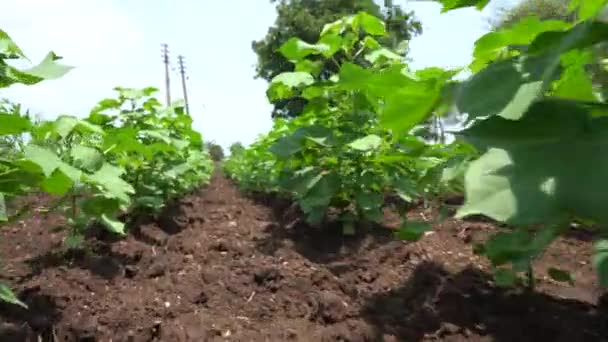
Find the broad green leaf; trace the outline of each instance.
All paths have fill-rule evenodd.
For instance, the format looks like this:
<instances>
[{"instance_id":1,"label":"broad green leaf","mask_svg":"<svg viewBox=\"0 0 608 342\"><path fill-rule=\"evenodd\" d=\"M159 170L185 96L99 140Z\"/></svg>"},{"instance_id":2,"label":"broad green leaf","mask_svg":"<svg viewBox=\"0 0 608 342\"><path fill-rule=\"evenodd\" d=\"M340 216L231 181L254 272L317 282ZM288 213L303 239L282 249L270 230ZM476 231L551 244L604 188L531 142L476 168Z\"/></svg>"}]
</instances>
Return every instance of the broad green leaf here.
<instances>
[{"instance_id":1,"label":"broad green leaf","mask_svg":"<svg viewBox=\"0 0 608 342\"><path fill-rule=\"evenodd\" d=\"M114 198L108 198L100 196L95 196L86 199L82 204L81 207L84 213L96 217L101 217L103 214L112 215L117 212L120 208L120 204L118 200Z\"/></svg>"},{"instance_id":2,"label":"broad green leaf","mask_svg":"<svg viewBox=\"0 0 608 342\"><path fill-rule=\"evenodd\" d=\"M386 34L385 24L383 20L368 13L362 11L355 15L352 21L352 27L358 32L359 28L363 29L367 34L372 35L382 36Z\"/></svg>"},{"instance_id":3,"label":"broad green leaf","mask_svg":"<svg viewBox=\"0 0 608 342\"><path fill-rule=\"evenodd\" d=\"M532 73L525 72L537 63L520 63L516 57L491 64L462 84L457 100L458 109L462 112L468 113L470 119L494 115L498 115L515 120L520 118L527 109L543 92L545 85L545 80Z\"/></svg>"},{"instance_id":4,"label":"broad green leaf","mask_svg":"<svg viewBox=\"0 0 608 342\"><path fill-rule=\"evenodd\" d=\"M330 203L335 194L339 191L341 183L338 174L334 172L331 172L327 174L323 174L321 178L313 185L300 201L302 208L305 212L310 212L318 208L323 208L323 212Z\"/></svg>"},{"instance_id":5,"label":"broad green leaf","mask_svg":"<svg viewBox=\"0 0 608 342\"><path fill-rule=\"evenodd\" d=\"M59 169L55 169L50 176L43 180L40 185L42 189L46 192L50 194L57 195L63 195L67 193L71 189L73 185L73 181L63 172Z\"/></svg>"},{"instance_id":6,"label":"broad green leaf","mask_svg":"<svg viewBox=\"0 0 608 342\"><path fill-rule=\"evenodd\" d=\"M395 234L397 238L404 240L413 242L417 241L424 236L424 234L432 229L431 224L427 222L409 221L405 221L399 229Z\"/></svg>"},{"instance_id":7,"label":"broad green leaf","mask_svg":"<svg viewBox=\"0 0 608 342\"><path fill-rule=\"evenodd\" d=\"M396 133L402 133L407 132L420 123L430 115L436 107L440 98L440 94L439 89L422 84L416 87L410 87L405 93L395 92L391 95L387 95L385 108L380 118L382 127L393 130Z\"/></svg>"},{"instance_id":8,"label":"broad green leaf","mask_svg":"<svg viewBox=\"0 0 608 342\"><path fill-rule=\"evenodd\" d=\"M103 164L104 160L103 154L98 150L94 148L81 145L74 145L70 151L70 155L74 160L76 166L82 169L84 169L92 172L96 170Z\"/></svg>"},{"instance_id":9,"label":"broad green leaf","mask_svg":"<svg viewBox=\"0 0 608 342\"><path fill-rule=\"evenodd\" d=\"M572 276L569 272L555 268L552 267L548 269L548 274L553 280L561 282L566 282L572 285L574 284L574 280Z\"/></svg>"},{"instance_id":10,"label":"broad green leaf","mask_svg":"<svg viewBox=\"0 0 608 342\"><path fill-rule=\"evenodd\" d=\"M490 63L495 61L508 52L510 46L520 46L529 45L540 33L548 31L556 31L565 30L572 26L570 23L556 20L541 20L536 17L532 16L523 19L511 27L487 33L476 41L473 55L475 59L470 66L475 73Z\"/></svg>"},{"instance_id":11,"label":"broad green leaf","mask_svg":"<svg viewBox=\"0 0 608 342\"><path fill-rule=\"evenodd\" d=\"M601 13L602 9L604 9L608 2L608 1L604 0L571 0L569 7L572 10L578 9L578 20L584 20L593 17Z\"/></svg>"},{"instance_id":12,"label":"broad green leaf","mask_svg":"<svg viewBox=\"0 0 608 342\"><path fill-rule=\"evenodd\" d=\"M322 70L323 68L323 63L319 61L313 61L306 59L300 61L295 64L295 71L298 72L302 72L310 74L314 76L318 76Z\"/></svg>"},{"instance_id":13,"label":"broad green leaf","mask_svg":"<svg viewBox=\"0 0 608 342\"><path fill-rule=\"evenodd\" d=\"M271 80L271 84L274 83L282 83L288 87L293 88L310 85L314 83L314 79L312 75L306 72L297 71L295 72L285 72L278 75Z\"/></svg>"},{"instance_id":14,"label":"broad green leaf","mask_svg":"<svg viewBox=\"0 0 608 342\"><path fill-rule=\"evenodd\" d=\"M26 146L24 150L25 158L30 161L40 166L44 175L48 177L57 169L60 170L74 182L79 182L82 174L81 171L65 163L53 152L45 148L31 144Z\"/></svg>"},{"instance_id":15,"label":"broad green leaf","mask_svg":"<svg viewBox=\"0 0 608 342\"><path fill-rule=\"evenodd\" d=\"M279 139L270 147L269 151L276 155L277 157L282 158L286 158L302 150L302 138L294 135L290 135Z\"/></svg>"},{"instance_id":16,"label":"broad green leaf","mask_svg":"<svg viewBox=\"0 0 608 342\"><path fill-rule=\"evenodd\" d=\"M593 264L599 276L600 284L604 287L608 287L608 240L600 240L595 243L594 247Z\"/></svg>"},{"instance_id":17,"label":"broad green leaf","mask_svg":"<svg viewBox=\"0 0 608 342\"><path fill-rule=\"evenodd\" d=\"M444 13L450 10L462 8L467 7L475 7L479 10L482 10L488 4L490 0L433 0L442 4L444 4L440 13Z\"/></svg>"},{"instance_id":18,"label":"broad green leaf","mask_svg":"<svg viewBox=\"0 0 608 342\"><path fill-rule=\"evenodd\" d=\"M0 284L0 301L3 301L12 304L20 306L28 310L28 306L17 298L14 293L10 290L10 288L5 285L1 283Z\"/></svg>"},{"instance_id":19,"label":"broad green leaf","mask_svg":"<svg viewBox=\"0 0 608 342\"><path fill-rule=\"evenodd\" d=\"M579 23L573 27L565 31L554 31L544 32L537 36L527 49L529 54L537 55L543 53L550 53L559 57L559 55L574 49L581 49L589 47L599 43L605 40L606 35L608 35L608 24L602 22L589 20Z\"/></svg>"},{"instance_id":20,"label":"broad green leaf","mask_svg":"<svg viewBox=\"0 0 608 342\"><path fill-rule=\"evenodd\" d=\"M0 114L0 136L5 135L20 134L29 131L32 127L31 123L27 118L15 115L9 114Z\"/></svg>"},{"instance_id":21,"label":"broad green leaf","mask_svg":"<svg viewBox=\"0 0 608 342\"><path fill-rule=\"evenodd\" d=\"M104 189L107 195L120 200L124 203L128 203L130 200L130 194L136 193L132 186L121 178L125 171L121 168L105 163L100 169L93 174L86 177L89 181L99 185Z\"/></svg>"},{"instance_id":22,"label":"broad green leaf","mask_svg":"<svg viewBox=\"0 0 608 342\"><path fill-rule=\"evenodd\" d=\"M75 131L79 132L83 134L93 133L102 135L106 132L99 126L83 120L78 119L77 117L65 115L61 115L56 119L52 128L57 134L63 138L67 137L70 134Z\"/></svg>"},{"instance_id":23,"label":"broad green leaf","mask_svg":"<svg viewBox=\"0 0 608 342\"><path fill-rule=\"evenodd\" d=\"M192 166L188 163L184 163L177 165L165 172L165 175L169 178L173 179L177 179L185 173L191 170L192 170Z\"/></svg>"},{"instance_id":24,"label":"broad green leaf","mask_svg":"<svg viewBox=\"0 0 608 342\"><path fill-rule=\"evenodd\" d=\"M14 42L6 32L0 29L0 56L4 55L8 58L18 57L19 58L27 59L23 52Z\"/></svg>"},{"instance_id":25,"label":"broad green leaf","mask_svg":"<svg viewBox=\"0 0 608 342\"><path fill-rule=\"evenodd\" d=\"M513 270L505 268L499 268L494 271L494 280L497 285L503 287L511 287L517 284L518 280L518 276Z\"/></svg>"},{"instance_id":26,"label":"broad green leaf","mask_svg":"<svg viewBox=\"0 0 608 342\"><path fill-rule=\"evenodd\" d=\"M393 61L398 62L402 60L402 56L399 55L386 48L381 48L370 52L365 55L365 59L371 63L376 64L384 60L389 61Z\"/></svg>"},{"instance_id":27,"label":"broad green leaf","mask_svg":"<svg viewBox=\"0 0 608 342\"><path fill-rule=\"evenodd\" d=\"M125 233L125 224L115 219L110 217L105 214L103 214L101 218L101 221L107 229L114 233L122 235L126 234Z\"/></svg>"},{"instance_id":28,"label":"broad green leaf","mask_svg":"<svg viewBox=\"0 0 608 342\"><path fill-rule=\"evenodd\" d=\"M369 151L374 150L381 146L383 140L379 136L374 134L369 135L355 140L348 144L351 148L356 150L363 151Z\"/></svg>"},{"instance_id":29,"label":"broad green leaf","mask_svg":"<svg viewBox=\"0 0 608 342\"><path fill-rule=\"evenodd\" d=\"M286 42L279 48L279 52L288 60L297 61L301 60L307 56L313 54L320 54L328 50L329 50L329 46L324 44L312 44L305 42L298 38L291 38Z\"/></svg>"},{"instance_id":30,"label":"broad green leaf","mask_svg":"<svg viewBox=\"0 0 608 342\"><path fill-rule=\"evenodd\" d=\"M41 63L29 69L22 71L25 73L47 80L60 78L69 72L73 67L64 65L56 62L61 58L56 55L50 51Z\"/></svg>"},{"instance_id":31,"label":"broad green leaf","mask_svg":"<svg viewBox=\"0 0 608 342\"><path fill-rule=\"evenodd\" d=\"M500 117L492 117L476 124L459 134L484 153L481 158L472 162L465 176L466 192L466 202L458 211L457 218L480 213L500 221L515 224L546 223L561 219L566 215L574 215L603 222L608 222L608 214L602 203L608 202L607 180L604 176L608 171L608 160L602 156L608 147L608 118L588 118L586 109L571 102L552 100L536 103L520 121L506 120Z\"/></svg>"},{"instance_id":32,"label":"broad green leaf","mask_svg":"<svg viewBox=\"0 0 608 342\"><path fill-rule=\"evenodd\" d=\"M562 56L562 65L564 66L564 70L559 81L556 82L556 86L553 91L553 95L558 97L586 101L596 101L597 99L595 95L590 74L586 71L586 66L591 63L591 53L574 50Z\"/></svg>"}]
</instances>

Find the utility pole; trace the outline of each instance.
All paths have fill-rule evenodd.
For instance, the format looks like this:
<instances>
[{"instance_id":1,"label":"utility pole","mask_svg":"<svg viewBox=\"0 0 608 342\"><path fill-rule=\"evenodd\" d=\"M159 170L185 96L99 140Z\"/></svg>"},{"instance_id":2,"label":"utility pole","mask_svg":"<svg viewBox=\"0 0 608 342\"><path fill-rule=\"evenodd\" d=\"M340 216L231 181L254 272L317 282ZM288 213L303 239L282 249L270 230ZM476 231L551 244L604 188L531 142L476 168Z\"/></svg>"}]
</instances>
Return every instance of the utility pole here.
<instances>
[{"instance_id":1,"label":"utility pole","mask_svg":"<svg viewBox=\"0 0 608 342\"><path fill-rule=\"evenodd\" d=\"M162 51L163 55L162 54L163 61L165 68L165 77L166 97L166 104L168 108L171 104L170 87L169 66L169 56L168 45L166 44L161 44L161 45L163 49Z\"/></svg>"},{"instance_id":2,"label":"utility pole","mask_svg":"<svg viewBox=\"0 0 608 342\"><path fill-rule=\"evenodd\" d=\"M190 114L187 94L186 79L185 73L184 56L180 55L178 57L179 69L181 76L182 86L183 90L183 94L185 105L186 114Z\"/></svg>"}]
</instances>

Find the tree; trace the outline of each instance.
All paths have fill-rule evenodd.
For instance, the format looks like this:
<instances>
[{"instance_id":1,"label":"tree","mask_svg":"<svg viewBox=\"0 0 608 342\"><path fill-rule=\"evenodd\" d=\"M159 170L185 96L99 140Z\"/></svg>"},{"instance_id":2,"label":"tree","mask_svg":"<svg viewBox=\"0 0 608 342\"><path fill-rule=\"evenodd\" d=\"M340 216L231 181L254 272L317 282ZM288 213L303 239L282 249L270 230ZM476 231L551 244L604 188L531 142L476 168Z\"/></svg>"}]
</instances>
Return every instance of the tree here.
<instances>
[{"instance_id":1,"label":"tree","mask_svg":"<svg viewBox=\"0 0 608 342\"><path fill-rule=\"evenodd\" d=\"M494 30L509 27L526 17L534 15L535 16L542 20L554 19L572 22L576 20L576 11L571 11L569 8L570 0L526 0L511 8L504 8L500 10L496 19L491 24Z\"/></svg>"},{"instance_id":2,"label":"tree","mask_svg":"<svg viewBox=\"0 0 608 342\"><path fill-rule=\"evenodd\" d=\"M236 143L232 143L229 148L230 154L233 156L241 154L245 149L245 148L241 142L234 142Z\"/></svg>"},{"instance_id":3,"label":"tree","mask_svg":"<svg viewBox=\"0 0 608 342\"><path fill-rule=\"evenodd\" d=\"M252 42L252 48L258 56L258 62L256 68L256 78L262 78L268 81L283 72L293 71L294 66L277 50L291 37L298 37L305 41L312 43L318 40L322 29L325 24L336 20L346 15L353 14L360 11L365 11L371 14L385 19L387 23L387 30L390 34L381 43L388 46L395 47L401 42L421 32L421 24L413 18L413 12L405 12L399 6L393 5L391 0L385 0L384 12L373 0L269 0L273 3L277 3L277 18L274 25L270 27L266 36L261 40ZM273 117L281 116L286 117L296 116L301 112L307 101L300 97L274 102ZM338 65L341 60L341 56L337 55L335 61L328 61L323 64L320 75L327 75L338 70ZM408 50L403 50L404 55Z\"/></svg>"},{"instance_id":4,"label":"tree","mask_svg":"<svg viewBox=\"0 0 608 342\"><path fill-rule=\"evenodd\" d=\"M218 144L213 141L209 141L205 143L205 148L209 153L213 161L218 162L223 160L225 155L224 154L223 148Z\"/></svg>"}]
</instances>

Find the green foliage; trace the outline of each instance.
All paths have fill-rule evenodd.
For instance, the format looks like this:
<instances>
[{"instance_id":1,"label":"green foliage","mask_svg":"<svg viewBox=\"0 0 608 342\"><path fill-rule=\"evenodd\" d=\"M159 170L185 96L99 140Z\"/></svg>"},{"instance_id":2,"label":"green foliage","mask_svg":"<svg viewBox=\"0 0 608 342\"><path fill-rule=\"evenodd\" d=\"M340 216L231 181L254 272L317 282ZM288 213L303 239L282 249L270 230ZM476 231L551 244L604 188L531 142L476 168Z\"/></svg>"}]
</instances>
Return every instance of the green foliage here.
<instances>
[{"instance_id":1,"label":"green foliage","mask_svg":"<svg viewBox=\"0 0 608 342\"><path fill-rule=\"evenodd\" d=\"M5 200L37 191L46 192L56 200L50 207L63 212L68 219L70 234L66 242L69 247L79 247L84 229L95 223L101 224L114 234L125 235L125 223L117 218L122 214L158 213L167 202L209 180L212 167L211 159L202 149L202 137L192 129L192 118L184 112L182 107L165 108L151 95L157 90L153 88L137 89L115 88L118 92L117 98L101 100L86 119L63 115L52 121L35 122L28 113L22 113L18 105L5 101L0 108L0 146L2 153L0 160L0 224L11 222L24 215L27 208L15 213L9 212ZM20 71L6 63L10 59L25 59L24 54L6 34L0 30L0 86L5 87L17 83L29 85L65 74L71 68L57 63L58 57L51 52L39 65ZM24 306L5 285L0 284L0 300Z\"/></svg>"},{"instance_id":2,"label":"green foliage","mask_svg":"<svg viewBox=\"0 0 608 342\"><path fill-rule=\"evenodd\" d=\"M452 79L456 71L433 68L413 72L389 49L383 47L376 38L383 34L382 23L368 14L361 13L327 24L317 42L290 37L280 50L296 67L272 81L267 94L272 101L300 97L307 100L300 116L290 121L276 120L272 131L226 163L225 170L247 190L278 192L295 199L312 222L319 222L332 207L340 211L346 232L351 232L355 221L378 219L384 193L396 193L406 199L427 196L464 173L465 204L457 211L457 217L484 215L515 226L512 231L497 234L475 250L490 259L496 268L496 282L503 285L519 283L519 273L527 274L528 286L534 287L532 263L576 218L596 223L605 236L608 219L605 208L607 184L603 175L608 171L603 153L608 142L608 107L605 101L606 83L594 79L594 72L608 65L596 56L607 44L608 24L596 19L607 1L571 1L568 8L577 14L571 21L527 17L485 35L477 41L470 69L474 75L460 83ZM444 115L451 106L468 115L467 128L457 134L457 141L449 145L428 145L418 138L419 127L436 115ZM605 240L596 243L593 261L603 285L608 286L608 256ZM405 239L419 239L429 227L425 224L405 222L398 235ZM474 6L482 8L489 2L484 0L458 1L441 1L445 10ZM338 54L342 56L333 72L320 79L318 66ZM557 281L573 282L570 275L556 268L549 268L548 274ZM363 57L366 63L359 63L357 57Z\"/></svg>"},{"instance_id":3,"label":"green foliage","mask_svg":"<svg viewBox=\"0 0 608 342\"><path fill-rule=\"evenodd\" d=\"M212 160L216 162L222 161L225 157L223 148L218 144L215 143L215 142L209 141L205 143L205 148L211 157Z\"/></svg>"},{"instance_id":4,"label":"green foliage","mask_svg":"<svg viewBox=\"0 0 608 342\"><path fill-rule=\"evenodd\" d=\"M231 156L234 156L242 154L245 149L245 148L242 143L238 142L234 142L236 143L232 143L229 147L229 149Z\"/></svg>"},{"instance_id":5,"label":"green foliage","mask_svg":"<svg viewBox=\"0 0 608 342\"><path fill-rule=\"evenodd\" d=\"M277 3L277 18L274 26L270 27L267 34L263 39L252 43L252 48L258 56L258 62L255 75L268 81L285 72L296 71L303 71L310 72L316 78L323 79L339 70L335 63L341 64L342 60L350 60L365 64L364 58L354 59L350 58L341 53L331 52L335 47L341 45L340 41L334 40L335 36L320 40L321 33L332 27L330 23L336 23L341 17L363 11L369 14L367 18L361 16L362 24L366 26L370 34L377 34L381 31L387 33L381 35L376 43L393 47L404 46L403 42L408 40L413 36L421 32L421 24L413 18L413 14L402 10L399 6L390 6L384 11L372 0L270 0ZM273 117L277 116L290 117L299 115L308 100L300 96L287 96L280 99L271 99L275 107ZM326 50L325 57L332 55L332 59L312 58L304 64L294 65L291 61L302 58L309 51L321 49ZM387 20L387 24L378 22L375 17L382 17ZM374 26L364 23L368 21L377 22L379 26ZM401 55L405 54L408 50L402 48ZM292 37L299 37L297 42ZM309 43L319 41L316 45ZM351 35L350 39L358 38Z\"/></svg>"},{"instance_id":6,"label":"green foliage","mask_svg":"<svg viewBox=\"0 0 608 342\"><path fill-rule=\"evenodd\" d=\"M385 195L396 194L407 200L419 197L430 198L452 185L452 179L444 178L443 170L453 163L465 162L471 151L464 145L429 145L408 132L415 126L432 115L434 107L443 102L442 85L448 83L455 72L436 69L428 69L412 73L396 53L380 44L377 39L386 35L384 21L365 12L361 12L326 25L317 43L309 44L297 38L290 38L280 49L301 71L288 71L273 78L267 93L271 100L300 96L309 100L301 115L291 120L277 118L271 132L257 141L242 153L231 156L224 165L225 169L245 190L275 192L294 199L307 216L309 223L318 224L327 216L331 208L336 209L347 234L352 232L357 221L377 221L381 219ZM336 71L325 79L316 78L304 67L316 62L336 61L336 55L343 55L342 63ZM363 66L354 62L360 56L367 61ZM407 105L412 111L404 116L401 109Z\"/></svg>"}]
</instances>

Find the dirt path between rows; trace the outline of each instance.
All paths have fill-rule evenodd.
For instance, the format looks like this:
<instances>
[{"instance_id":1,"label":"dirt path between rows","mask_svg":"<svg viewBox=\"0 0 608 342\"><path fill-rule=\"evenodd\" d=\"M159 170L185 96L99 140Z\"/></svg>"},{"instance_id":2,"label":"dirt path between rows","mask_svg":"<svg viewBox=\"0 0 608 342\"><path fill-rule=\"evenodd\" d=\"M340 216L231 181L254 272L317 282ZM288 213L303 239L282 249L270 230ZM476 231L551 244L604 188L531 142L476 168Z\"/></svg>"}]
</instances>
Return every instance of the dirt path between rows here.
<instances>
[{"instance_id":1,"label":"dirt path between rows","mask_svg":"<svg viewBox=\"0 0 608 342\"><path fill-rule=\"evenodd\" d=\"M501 341L608 341L608 311L600 298L601 294L589 260L591 245L586 236L559 240L537 264L541 277L548 263L572 271L577 280L576 286L562 285L548 281L540 282L538 293L528 294L491 287L488 264L473 255L471 242L484 238L497 228L488 223L448 221L419 243L406 243L392 239L387 230L377 230L364 236L344 237L337 233L315 231L303 225L290 225L275 216L285 208L272 208L244 196L220 174L216 174L207 188L184 198L164 214L161 221L138 224L127 239L113 241L92 239L92 253L64 257L58 253L65 234L53 229L61 221L56 217L39 214L0 232L0 281L11 285L30 306L28 311L0 304L0 341L100 341ZM423 210L416 210L410 216L433 215Z\"/></svg>"}]
</instances>

